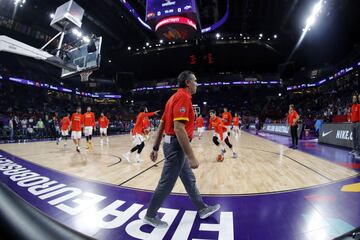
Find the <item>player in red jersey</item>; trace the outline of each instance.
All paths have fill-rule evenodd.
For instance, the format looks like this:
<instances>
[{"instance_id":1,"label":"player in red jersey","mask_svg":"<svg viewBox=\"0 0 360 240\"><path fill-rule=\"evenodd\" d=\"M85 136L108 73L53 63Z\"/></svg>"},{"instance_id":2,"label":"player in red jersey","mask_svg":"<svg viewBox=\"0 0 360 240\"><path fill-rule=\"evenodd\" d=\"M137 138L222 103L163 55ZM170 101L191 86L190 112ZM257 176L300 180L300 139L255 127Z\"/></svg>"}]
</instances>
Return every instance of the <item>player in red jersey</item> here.
<instances>
[{"instance_id":1,"label":"player in red jersey","mask_svg":"<svg viewBox=\"0 0 360 240\"><path fill-rule=\"evenodd\" d=\"M210 112L210 118L209 129L210 131L213 127L214 128L213 141L214 144L221 147L221 155L224 155L226 151L225 148L225 144L231 149L233 158L237 158L237 155L233 149L233 147L229 140L228 131L227 133L227 128L225 127L221 118L216 116L216 112L212 109Z\"/></svg>"},{"instance_id":2,"label":"player in red jersey","mask_svg":"<svg viewBox=\"0 0 360 240\"><path fill-rule=\"evenodd\" d=\"M78 107L75 113L72 114L71 121L71 129L72 131L71 136L76 146L76 151L79 152L80 152L80 148L81 132L82 134L81 130L83 126L84 121L83 116L81 113L81 109L82 108Z\"/></svg>"},{"instance_id":3,"label":"player in red jersey","mask_svg":"<svg viewBox=\"0 0 360 240\"><path fill-rule=\"evenodd\" d=\"M65 140L64 147L68 146L67 145L67 140L69 133L71 121L70 118L70 114L68 113L63 117L60 123L61 125L61 135L57 142L58 145L61 142L62 138L63 136Z\"/></svg>"},{"instance_id":4,"label":"player in red jersey","mask_svg":"<svg viewBox=\"0 0 360 240\"><path fill-rule=\"evenodd\" d=\"M228 136L230 136L231 127L232 123L232 116L230 112L229 112L227 107L224 107L224 112L222 114L222 119L223 123L227 130Z\"/></svg>"},{"instance_id":5,"label":"player in red jersey","mask_svg":"<svg viewBox=\"0 0 360 240\"><path fill-rule=\"evenodd\" d=\"M135 125L132 131L133 139L133 145L137 145L131 149L131 150L124 154L123 155L124 158L129 162L130 162L130 157L133 152L137 151L136 158L136 160L138 163L143 161L140 159L140 155L145 145L144 140L145 142L144 133L144 128L143 121L145 117L150 117L157 114L160 110L153 112L148 112L148 111L147 107L143 107L141 112L138 114Z\"/></svg>"},{"instance_id":6,"label":"player in red jersey","mask_svg":"<svg viewBox=\"0 0 360 240\"><path fill-rule=\"evenodd\" d=\"M196 125L198 134L198 137L200 140L205 129L204 128L204 120L201 114L197 117L196 121Z\"/></svg>"},{"instance_id":7,"label":"player in red jersey","mask_svg":"<svg viewBox=\"0 0 360 240\"><path fill-rule=\"evenodd\" d=\"M149 119L149 117L145 117L143 120L144 135L147 141L148 139L149 141L151 129L151 123Z\"/></svg>"},{"instance_id":8,"label":"player in red jersey","mask_svg":"<svg viewBox=\"0 0 360 240\"><path fill-rule=\"evenodd\" d=\"M351 118L352 125L353 145L353 149L351 153L353 154L356 159L360 159L360 146L359 142L360 138L359 139L360 130L360 126L359 122L360 118L359 113L360 115L360 106L359 102L360 98L360 94L359 96L359 100L357 95L356 92L353 96L351 110Z\"/></svg>"},{"instance_id":9,"label":"player in red jersey","mask_svg":"<svg viewBox=\"0 0 360 240\"><path fill-rule=\"evenodd\" d=\"M100 118L98 120L100 131L100 138L101 136L100 144L103 145L103 136L107 137L106 138L107 144L109 143L109 139L107 134L107 130L109 125L109 119L105 116L103 112L102 111Z\"/></svg>"},{"instance_id":10,"label":"player in red jersey","mask_svg":"<svg viewBox=\"0 0 360 240\"><path fill-rule=\"evenodd\" d=\"M238 136L240 132L239 129L239 125L240 119L237 113L235 113L235 115L233 119L233 131L235 132L235 136Z\"/></svg>"},{"instance_id":11,"label":"player in red jersey","mask_svg":"<svg viewBox=\"0 0 360 240\"><path fill-rule=\"evenodd\" d=\"M84 124L84 134L86 138L87 144L87 148L89 149L93 149L92 140L93 131L97 130L96 129L95 120L95 116L93 112L91 112L91 107L87 107L87 112L83 114Z\"/></svg>"}]
</instances>

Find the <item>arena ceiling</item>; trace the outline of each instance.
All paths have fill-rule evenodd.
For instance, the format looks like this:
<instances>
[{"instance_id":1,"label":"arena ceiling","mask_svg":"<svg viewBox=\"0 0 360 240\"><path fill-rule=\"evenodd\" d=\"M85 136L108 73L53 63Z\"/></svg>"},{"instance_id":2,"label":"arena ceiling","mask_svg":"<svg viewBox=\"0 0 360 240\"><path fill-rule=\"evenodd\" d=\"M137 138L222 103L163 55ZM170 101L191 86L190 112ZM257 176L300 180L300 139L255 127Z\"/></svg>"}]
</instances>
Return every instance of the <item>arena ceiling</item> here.
<instances>
[{"instance_id":1,"label":"arena ceiling","mask_svg":"<svg viewBox=\"0 0 360 240\"><path fill-rule=\"evenodd\" d=\"M317 0L230 0L230 15L225 24L215 31L204 35L199 35L196 40L170 45L164 44L160 48L143 49L148 41L151 46L157 44L159 40L154 33L141 26L138 22L122 5L119 0L75 0L86 11L82 30L86 33L93 33L104 37L104 42L102 56L102 67L95 75L104 78L115 78L126 79L130 75L132 80L139 80L158 79L176 76L178 72L184 69L191 69L201 74L206 73L215 74L221 72L251 72L278 73L283 63L287 62L290 54L300 37L307 18ZM290 60L293 71L305 67L310 69L338 63L356 49L359 39L360 31L357 25L360 21L358 11L360 7L360 0L327 0L323 11L315 25L307 34L303 42ZM66 1L62 0L45 1L41 0L27 0L24 6L16 12L14 19L20 22L29 23L50 34L55 35L55 31L49 27L49 14ZM211 25L224 15L226 8L226 0L197 0L202 26ZM129 0L130 5L145 19L145 0ZM5 3L14 0L1 0L0 14L10 14ZM196 60L196 64L190 64L194 56ZM220 33L220 38L216 39L215 33ZM263 39L258 39L259 34L263 34ZM209 54L213 61L209 64ZM244 37L251 37L244 42ZM39 46L42 44L33 42Z\"/></svg>"}]
</instances>

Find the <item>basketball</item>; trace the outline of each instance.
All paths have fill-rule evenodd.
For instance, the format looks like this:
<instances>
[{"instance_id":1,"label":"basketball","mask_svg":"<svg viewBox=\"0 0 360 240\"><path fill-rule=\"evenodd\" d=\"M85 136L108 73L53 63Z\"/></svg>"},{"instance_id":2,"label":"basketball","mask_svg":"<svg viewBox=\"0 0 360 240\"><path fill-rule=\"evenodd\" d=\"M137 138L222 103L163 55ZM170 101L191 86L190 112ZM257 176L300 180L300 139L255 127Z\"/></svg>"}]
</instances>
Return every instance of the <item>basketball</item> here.
<instances>
[{"instance_id":1,"label":"basketball","mask_svg":"<svg viewBox=\"0 0 360 240\"><path fill-rule=\"evenodd\" d=\"M224 156L220 154L219 154L216 159L218 162L222 162L224 160Z\"/></svg>"}]
</instances>

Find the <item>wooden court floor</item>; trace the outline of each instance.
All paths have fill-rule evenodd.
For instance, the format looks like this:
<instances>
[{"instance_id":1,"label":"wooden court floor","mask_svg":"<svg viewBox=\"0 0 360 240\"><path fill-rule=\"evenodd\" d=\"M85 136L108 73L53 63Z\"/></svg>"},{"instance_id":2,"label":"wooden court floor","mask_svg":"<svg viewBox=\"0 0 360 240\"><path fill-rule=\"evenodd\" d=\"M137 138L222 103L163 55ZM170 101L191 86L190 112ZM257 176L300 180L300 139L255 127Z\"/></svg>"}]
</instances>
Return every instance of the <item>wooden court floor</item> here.
<instances>
[{"instance_id":1,"label":"wooden court floor","mask_svg":"<svg viewBox=\"0 0 360 240\"><path fill-rule=\"evenodd\" d=\"M300 151L287 148L287 147L242 131L238 138L232 135L231 140L239 157L233 160L229 150L225 156L225 160L220 163L215 160L219 150L211 141L212 137L211 132L206 132L204 137L200 140L195 138L192 144L194 151L200 162L200 167L194 171L199 189L202 194L242 194L265 193L293 190L325 184L348 178L357 175L355 171ZM99 137L94 139L94 149L90 151L83 148L80 154L76 152L73 143L68 140L68 147L64 148L62 144L58 146L53 142L18 143L0 145L0 149L37 164L69 174L84 178L121 186L151 191L155 189L160 176L163 164L163 157L162 150L155 165L148 157L152 147L153 138L148 141L142 153L143 163L129 163L120 156L132 147L131 135L110 136L110 144L101 146ZM174 188L172 193L184 193L185 189L179 179ZM81 139L84 147L86 139Z\"/></svg>"}]
</instances>

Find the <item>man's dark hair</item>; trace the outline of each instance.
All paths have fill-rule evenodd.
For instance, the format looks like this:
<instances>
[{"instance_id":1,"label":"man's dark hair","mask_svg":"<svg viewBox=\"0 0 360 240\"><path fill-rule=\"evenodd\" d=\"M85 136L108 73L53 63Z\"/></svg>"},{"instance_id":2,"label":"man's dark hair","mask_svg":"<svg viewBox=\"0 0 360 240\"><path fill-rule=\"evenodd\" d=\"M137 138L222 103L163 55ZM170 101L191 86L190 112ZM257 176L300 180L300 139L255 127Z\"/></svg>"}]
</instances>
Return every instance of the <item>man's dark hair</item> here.
<instances>
[{"instance_id":1,"label":"man's dark hair","mask_svg":"<svg viewBox=\"0 0 360 240\"><path fill-rule=\"evenodd\" d=\"M188 70L184 70L186 71L181 72L179 75L177 79L179 88L185 88L186 86L186 80L192 80L191 75L195 75L194 73Z\"/></svg>"},{"instance_id":2,"label":"man's dark hair","mask_svg":"<svg viewBox=\"0 0 360 240\"><path fill-rule=\"evenodd\" d=\"M216 115L216 111L214 110L210 110L210 113L212 113Z\"/></svg>"},{"instance_id":3,"label":"man's dark hair","mask_svg":"<svg viewBox=\"0 0 360 240\"><path fill-rule=\"evenodd\" d=\"M145 112L145 110L147 107L146 106L142 106L140 109L140 112Z\"/></svg>"}]
</instances>

